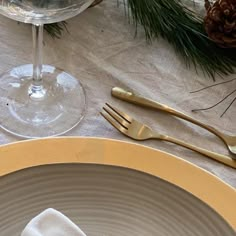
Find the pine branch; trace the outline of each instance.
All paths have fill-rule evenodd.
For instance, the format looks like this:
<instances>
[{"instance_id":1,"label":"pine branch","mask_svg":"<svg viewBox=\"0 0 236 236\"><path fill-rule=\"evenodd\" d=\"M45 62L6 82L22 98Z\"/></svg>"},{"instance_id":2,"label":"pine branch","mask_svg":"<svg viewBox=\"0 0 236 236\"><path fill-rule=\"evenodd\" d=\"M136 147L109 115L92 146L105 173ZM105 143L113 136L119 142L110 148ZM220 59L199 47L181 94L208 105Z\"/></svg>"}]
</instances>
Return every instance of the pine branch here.
<instances>
[{"instance_id":1,"label":"pine branch","mask_svg":"<svg viewBox=\"0 0 236 236\"><path fill-rule=\"evenodd\" d=\"M186 7L178 0L127 0L127 7L124 1L126 16L131 17L135 26L142 25L144 29L147 41L151 41L156 38L161 37L168 41L174 47L176 51L183 59L187 67L194 66L197 72L200 69L207 75L214 79L216 75L223 76L231 74L235 72L234 68L236 65L236 49L223 49L218 46L207 37L203 24L203 19L199 17L192 11ZM46 30L54 37L60 37L62 31L65 26L60 23L46 26Z\"/></svg>"},{"instance_id":2,"label":"pine branch","mask_svg":"<svg viewBox=\"0 0 236 236\"><path fill-rule=\"evenodd\" d=\"M227 75L233 73L236 65L236 49L224 49L219 47L207 37L203 25L203 20L190 10L184 6L177 0L128 0L128 6L132 14L135 25L141 24L144 28L147 39L150 41L160 36L168 41L175 48L176 52L182 56L187 66L194 65L197 71L200 67L204 73L213 78L217 74L221 76Z\"/></svg>"},{"instance_id":3,"label":"pine branch","mask_svg":"<svg viewBox=\"0 0 236 236\"><path fill-rule=\"evenodd\" d=\"M64 21L62 22L50 24L46 24L45 23L44 28L48 34L52 36L54 38L61 38L63 32L65 29L68 33L67 27L67 23Z\"/></svg>"}]
</instances>

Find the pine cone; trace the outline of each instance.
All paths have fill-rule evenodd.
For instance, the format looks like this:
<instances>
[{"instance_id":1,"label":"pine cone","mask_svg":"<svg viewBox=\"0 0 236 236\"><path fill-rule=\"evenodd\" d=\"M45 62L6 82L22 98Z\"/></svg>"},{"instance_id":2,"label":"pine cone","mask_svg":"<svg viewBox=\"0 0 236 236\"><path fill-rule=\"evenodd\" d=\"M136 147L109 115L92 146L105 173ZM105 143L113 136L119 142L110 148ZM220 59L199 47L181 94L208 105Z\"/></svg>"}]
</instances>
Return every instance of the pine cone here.
<instances>
[{"instance_id":1,"label":"pine cone","mask_svg":"<svg viewBox=\"0 0 236 236\"><path fill-rule=\"evenodd\" d=\"M207 14L204 19L204 24L206 32L207 33L209 38L211 39L220 46L225 48L236 47L236 0L218 0L212 4L207 0L205 0L205 5L207 12Z\"/></svg>"}]
</instances>

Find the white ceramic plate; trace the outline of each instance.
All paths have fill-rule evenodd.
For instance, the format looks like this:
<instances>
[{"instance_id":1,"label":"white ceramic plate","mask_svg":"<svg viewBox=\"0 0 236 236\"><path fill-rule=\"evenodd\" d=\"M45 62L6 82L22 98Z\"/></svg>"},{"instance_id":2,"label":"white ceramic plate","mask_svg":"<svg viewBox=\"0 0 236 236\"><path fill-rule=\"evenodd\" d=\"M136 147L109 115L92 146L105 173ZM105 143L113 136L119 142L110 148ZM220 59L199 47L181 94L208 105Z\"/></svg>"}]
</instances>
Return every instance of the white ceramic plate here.
<instances>
[{"instance_id":1,"label":"white ceramic plate","mask_svg":"<svg viewBox=\"0 0 236 236\"><path fill-rule=\"evenodd\" d=\"M231 200L235 197L235 191L215 177L180 159L152 149L137 145L109 140L77 138L58 138L24 142L0 147L1 176L0 181L0 235L7 236L19 235L28 221L34 216L46 208L53 207L63 212L82 228L90 236L124 236L129 235L144 236L197 236L202 235L213 236L235 236L233 215L231 219L232 210L226 212L222 210L220 197L213 195L219 190L223 191L225 209L230 209ZM197 173L200 181L204 178L207 183L199 182L203 187L187 188L188 184L196 185L195 177ZM205 200L203 196L212 192L212 197ZM181 172L182 178L176 175L175 167ZM213 187L207 194L207 187Z\"/></svg>"},{"instance_id":2,"label":"white ceramic plate","mask_svg":"<svg viewBox=\"0 0 236 236\"><path fill-rule=\"evenodd\" d=\"M90 236L110 235L113 236L129 236L133 235L140 236L164 236L168 235L179 236L196 236L200 235L215 236L235 236L233 229L215 212L200 200L179 188L161 179L136 171L125 168L91 164L77 164L54 164L43 166L33 167L7 175L1 178L0 183L0 188L2 192L0 196L0 229L1 235L12 236L19 236L27 222L36 215L45 209L51 207L57 209L65 214L81 227L84 232Z\"/></svg>"}]
</instances>

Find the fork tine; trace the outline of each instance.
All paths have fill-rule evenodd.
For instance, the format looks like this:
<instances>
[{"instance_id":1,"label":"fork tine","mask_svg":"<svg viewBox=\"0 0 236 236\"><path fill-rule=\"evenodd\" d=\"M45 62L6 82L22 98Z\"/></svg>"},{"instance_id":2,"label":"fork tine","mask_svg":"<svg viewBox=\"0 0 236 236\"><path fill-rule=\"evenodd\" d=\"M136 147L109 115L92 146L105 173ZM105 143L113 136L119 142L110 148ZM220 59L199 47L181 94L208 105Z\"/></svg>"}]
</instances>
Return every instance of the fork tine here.
<instances>
[{"instance_id":1,"label":"fork tine","mask_svg":"<svg viewBox=\"0 0 236 236\"><path fill-rule=\"evenodd\" d=\"M116 108L111 106L110 104L106 103L105 103L109 108L115 112L129 123L133 122L132 121L132 118L130 116Z\"/></svg>"},{"instance_id":2,"label":"fork tine","mask_svg":"<svg viewBox=\"0 0 236 236\"><path fill-rule=\"evenodd\" d=\"M114 111L114 110L109 107L108 108L104 107L103 106L103 110L107 113L115 120L121 125L125 128L127 129L127 127L130 123L125 119Z\"/></svg>"},{"instance_id":3,"label":"fork tine","mask_svg":"<svg viewBox=\"0 0 236 236\"><path fill-rule=\"evenodd\" d=\"M121 125L117 122L112 119L109 115L102 112L99 113L114 127L119 131L124 134L128 133L127 132L127 129L126 129Z\"/></svg>"}]
</instances>

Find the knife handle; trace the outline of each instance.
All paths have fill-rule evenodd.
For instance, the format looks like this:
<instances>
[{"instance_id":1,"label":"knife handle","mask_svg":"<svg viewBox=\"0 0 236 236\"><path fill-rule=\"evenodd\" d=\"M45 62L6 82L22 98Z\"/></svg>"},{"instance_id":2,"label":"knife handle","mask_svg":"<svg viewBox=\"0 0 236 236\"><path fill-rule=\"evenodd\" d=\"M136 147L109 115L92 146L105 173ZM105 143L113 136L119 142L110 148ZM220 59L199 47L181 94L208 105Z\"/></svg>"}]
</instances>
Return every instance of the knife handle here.
<instances>
[{"instance_id":1,"label":"knife handle","mask_svg":"<svg viewBox=\"0 0 236 236\"><path fill-rule=\"evenodd\" d=\"M166 109L172 109L167 106L152 100L139 96L131 92L130 92L118 87L114 87L113 89L112 87L112 95L115 97L128 102L146 107L151 108L157 109L161 110L166 111Z\"/></svg>"},{"instance_id":2,"label":"knife handle","mask_svg":"<svg viewBox=\"0 0 236 236\"><path fill-rule=\"evenodd\" d=\"M143 97L137 95L124 89L118 87L114 87L111 92L113 96L122 100L145 107L156 109L163 111L180 118L188 121L192 123L208 130L216 135L224 141L224 135L219 131L215 129L215 128L205 124L185 114L167 106L150 99Z\"/></svg>"}]
</instances>

